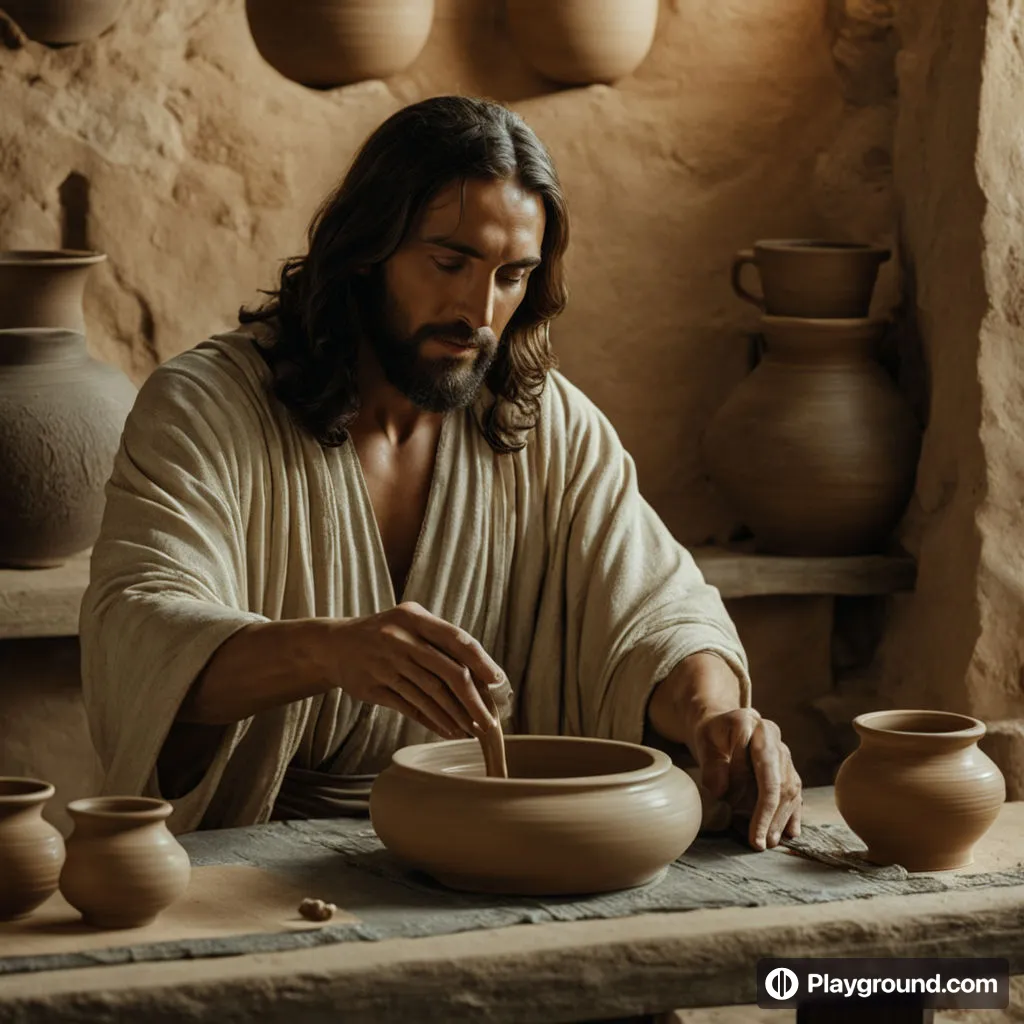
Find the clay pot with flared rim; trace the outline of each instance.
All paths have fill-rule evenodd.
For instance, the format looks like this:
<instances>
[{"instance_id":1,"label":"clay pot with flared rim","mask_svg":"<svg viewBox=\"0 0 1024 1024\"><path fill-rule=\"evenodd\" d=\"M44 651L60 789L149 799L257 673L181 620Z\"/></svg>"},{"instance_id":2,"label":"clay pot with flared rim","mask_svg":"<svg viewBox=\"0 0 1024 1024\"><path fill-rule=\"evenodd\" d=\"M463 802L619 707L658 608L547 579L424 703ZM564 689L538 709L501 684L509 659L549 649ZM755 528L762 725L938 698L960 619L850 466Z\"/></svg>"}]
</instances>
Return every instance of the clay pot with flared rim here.
<instances>
[{"instance_id":1,"label":"clay pot with flared rim","mask_svg":"<svg viewBox=\"0 0 1024 1024\"><path fill-rule=\"evenodd\" d=\"M83 42L98 36L111 27L118 20L126 0L4 0L2 7L31 40L51 44L67 44Z\"/></svg>"},{"instance_id":2,"label":"clay pot with flared rim","mask_svg":"<svg viewBox=\"0 0 1024 1024\"><path fill-rule=\"evenodd\" d=\"M767 347L758 366L740 383L712 419L702 442L707 471L753 533L759 552L811 556L838 556L873 553L883 548L902 515L912 492L920 447L920 429L904 398L874 355L887 323L883 320L819 320L765 316L761 324Z\"/></svg>"},{"instance_id":3,"label":"clay pot with flared rim","mask_svg":"<svg viewBox=\"0 0 1024 1024\"><path fill-rule=\"evenodd\" d=\"M44 781L31 778L0 776L0 921L13 920L27 916L56 892L60 873L65 857L65 845L60 832L42 817L43 806L55 793L54 785Z\"/></svg>"},{"instance_id":4,"label":"clay pot with flared rim","mask_svg":"<svg viewBox=\"0 0 1024 1024\"><path fill-rule=\"evenodd\" d=\"M387 78L405 70L416 60L426 45L434 19L434 0L289 0L247 0L246 11L252 37L263 59L285 77L311 88L331 88L366 80Z\"/></svg>"},{"instance_id":5,"label":"clay pot with flared rim","mask_svg":"<svg viewBox=\"0 0 1024 1024\"><path fill-rule=\"evenodd\" d=\"M648 55L654 41L659 9L658 0L507 0L507 16L509 29L520 55L541 74L555 82L572 85L614 82L635 72Z\"/></svg>"},{"instance_id":6,"label":"clay pot with flared rim","mask_svg":"<svg viewBox=\"0 0 1024 1024\"><path fill-rule=\"evenodd\" d=\"M868 244L812 240L767 240L757 242L753 248L738 252L732 265L731 282L736 294L769 315L814 318L856 319L868 317L880 265L890 258L890 249ZM762 291L759 295L747 290L742 281L743 268L748 265L755 266L760 277Z\"/></svg>"},{"instance_id":7,"label":"clay pot with flared rim","mask_svg":"<svg viewBox=\"0 0 1024 1024\"><path fill-rule=\"evenodd\" d=\"M166 821L173 810L167 801L152 798L109 796L72 801L66 808L75 826L67 842L67 857L60 879L60 889L67 902L81 913L85 922L92 926L109 929L139 927L150 923L185 892L190 878L191 868L188 854L167 828Z\"/></svg>"},{"instance_id":8,"label":"clay pot with flared rim","mask_svg":"<svg viewBox=\"0 0 1024 1024\"><path fill-rule=\"evenodd\" d=\"M87 352L85 335L64 329L0 330L0 476L5 494L0 505L0 564L18 568L36 568L56 565L91 546L98 535L105 503L105 491L126 418L138 392L123 372L92 359Z\"/></svg>"},{"instance_id":9,"label":"clay pot with flared rim","mask_svg":"<svg viewBox=\"0 0 1024 1024\"><path fill-rule=\"evenodd\" d=\"M892 710L859 715L853 722L861 745L841 765L835 781L835 802L846 823L868 846L867 858L878 864L898 864L914 872L955 869L972 863L974 846L994 822L1005 799L1005 781L999 769L977 744L986 731L984 723L970 716L934 710Z\"/></svg>"},{"instance_id":10,"label":"clay pot with flared rim","mask_svg":"<svg viewBox=\"0 0 1024 1024\"><path fill-rule=\"evenodd\" d=\"M0 252L0 329L41 328L59 328L84 334L83 294L87 277L92 267L106 260L106 255L98 252L69 250L15 250Z\"/></svg>"},{"instance_id":11,"label":"clay pot with flared rim","mask_svg":"<svg viewBox=\"0 0 1024 1024\"><path fill-rule=\"evenodd\" d=\"M703 809L696 784L665 753L630 743L584 738L513 735L505 738L509 778L486 777L480 745L473 739L415 745L398 750L372 787L370 802L371 822L380 839L394 855L451 888L468 891L540 896L606 892L638 886L659 878L669 864L689 848L699 829Z\"/></svg>"}]
</instances>

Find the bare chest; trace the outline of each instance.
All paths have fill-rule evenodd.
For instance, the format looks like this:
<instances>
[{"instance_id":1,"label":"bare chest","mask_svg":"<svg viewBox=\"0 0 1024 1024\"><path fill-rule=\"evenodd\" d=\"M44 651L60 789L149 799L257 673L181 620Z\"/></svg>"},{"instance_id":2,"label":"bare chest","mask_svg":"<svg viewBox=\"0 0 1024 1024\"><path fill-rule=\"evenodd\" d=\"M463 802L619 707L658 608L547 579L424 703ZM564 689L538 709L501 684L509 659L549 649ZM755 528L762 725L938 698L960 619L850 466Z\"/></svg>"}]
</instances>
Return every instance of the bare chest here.
<instances>
[{"instance_id":1,"label":"bare chest","mask_svg":"<svg viewBox=\"0 0 1024 1024\"><path fill-rule=\"evenodd\" d=\"M416 445L409 450L398 453L388 450L389 445L366 441L356 441L355 446L386 558L396 600L401 601L426 514L436 458L436 439L430 443Z\"/></svg>"}]
</instances>

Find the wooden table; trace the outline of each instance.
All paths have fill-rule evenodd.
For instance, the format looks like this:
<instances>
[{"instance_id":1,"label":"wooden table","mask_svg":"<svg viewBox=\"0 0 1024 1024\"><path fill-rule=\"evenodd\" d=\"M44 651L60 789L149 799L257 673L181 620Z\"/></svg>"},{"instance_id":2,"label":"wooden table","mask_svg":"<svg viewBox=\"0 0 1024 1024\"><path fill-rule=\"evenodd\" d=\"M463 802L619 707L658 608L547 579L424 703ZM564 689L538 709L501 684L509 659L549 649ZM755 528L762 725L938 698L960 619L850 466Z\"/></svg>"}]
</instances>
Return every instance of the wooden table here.
<instances>
[{"instance_id":1,"label":"wooden table","mask_svg":"<svg viewBox=\"0 0 1024 1024\"><path fill-rule=\"evenodd\" d=\"M340 943L305 950L207 959L81 968L0 977L0 1023L104 1021L281 1022L336 1019L371 1024L473 1021L564 1022L636 1018L674 1008L754 1003L756 961L763 956L936 956L1009 957L1012 973L1024 973L1024 885L783 907L735 908L644 915L610 920L527 925L426 938ZM973 872L1011 868L1024 857L1024 802L1008 804L979 849ZM837 820L830 789L808 791L805 815L809 821Z\"/></svg>"}]
</instances>

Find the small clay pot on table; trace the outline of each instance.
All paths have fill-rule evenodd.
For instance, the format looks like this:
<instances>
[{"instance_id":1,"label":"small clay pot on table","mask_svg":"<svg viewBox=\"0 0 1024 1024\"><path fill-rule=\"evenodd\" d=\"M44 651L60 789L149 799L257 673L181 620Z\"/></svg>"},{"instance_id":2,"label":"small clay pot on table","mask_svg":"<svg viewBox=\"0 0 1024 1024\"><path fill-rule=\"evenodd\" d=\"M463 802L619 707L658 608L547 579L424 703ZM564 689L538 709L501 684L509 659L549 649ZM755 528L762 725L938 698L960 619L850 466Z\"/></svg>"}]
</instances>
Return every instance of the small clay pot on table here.
<instances>
[{"instance_id":1,"label":"small clay pot on table","mask_svg":"<svg viewBox=\"0 0 1024 1024\"><path fill-rule=\"evenodd\" d=\"M58 880L65 857L65 846L60 832L42 817L43 806L55 793L54 785L32 778L0 776L0 920L14 920L27 916L57 890Z\"/></svg>"},{"instance_id":2,"label":"small clay pot on table","mask_svg":"<svg viewBox=\"0 0 1024 1024\"><path fill-rule=\"evenodd\" d=\"M173 810L167 801L152 798L110 796L71 801L67 809L74 822L74 830L67 843L67 859L60 878L60 889L67 902L80 911L86 924L107 929L139 927L150 923L185 892L190 878L191 868L188 854L167 828L166 821Z\"/></svg>"},{"instance_id":3,"label":"small clay pot on table","mask_svg":"<svg viewBox=\"0 0 1024 1024\"><path fill-rule=\"evenodd\" d=\"M867 859L879 864L899 864L912 872L961 868L972 863L974 846L995 820L1006 795L1004 778L996 765L977 745L986 730L984 723L970 716L935 710L892 710L859 715L853 724L860 737L860 747L841 764L835 783L836 804L847 825L868 845Z\"/></svg>"}]
</instances>

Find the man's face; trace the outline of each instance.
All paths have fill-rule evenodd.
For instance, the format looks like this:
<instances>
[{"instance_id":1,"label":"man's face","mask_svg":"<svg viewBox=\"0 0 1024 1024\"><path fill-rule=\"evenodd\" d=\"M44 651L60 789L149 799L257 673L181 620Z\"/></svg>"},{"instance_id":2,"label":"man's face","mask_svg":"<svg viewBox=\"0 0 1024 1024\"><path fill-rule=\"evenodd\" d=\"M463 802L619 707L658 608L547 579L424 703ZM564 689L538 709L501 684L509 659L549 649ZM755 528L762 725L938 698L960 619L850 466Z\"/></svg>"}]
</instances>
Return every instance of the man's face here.
<instances>
[{"instance_id":1,"label":"man's face","mask_svg":"<svg viewBox=\"0 0 1024 1024\"><path fill-rule=\"evenodd\" d=\"M470 180L447 187L432 200L408 238L383 267L372 288L369 315L369 340L389 382L419 407L436 413L465 407L474 400L494 358L505 327L525 296L529 273L540 262L546 215L541 197L524 190L515 180Z\"/></svg>"}]
</instances>

